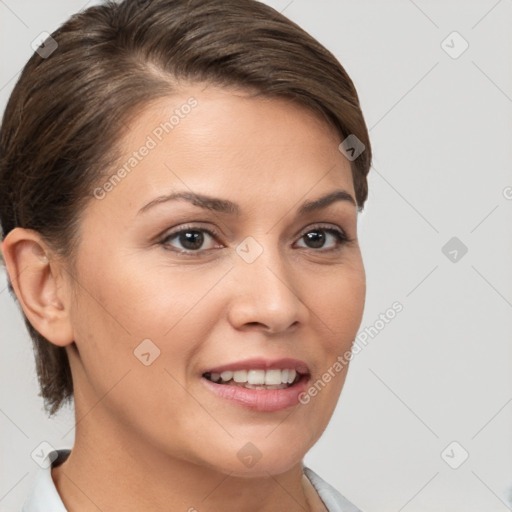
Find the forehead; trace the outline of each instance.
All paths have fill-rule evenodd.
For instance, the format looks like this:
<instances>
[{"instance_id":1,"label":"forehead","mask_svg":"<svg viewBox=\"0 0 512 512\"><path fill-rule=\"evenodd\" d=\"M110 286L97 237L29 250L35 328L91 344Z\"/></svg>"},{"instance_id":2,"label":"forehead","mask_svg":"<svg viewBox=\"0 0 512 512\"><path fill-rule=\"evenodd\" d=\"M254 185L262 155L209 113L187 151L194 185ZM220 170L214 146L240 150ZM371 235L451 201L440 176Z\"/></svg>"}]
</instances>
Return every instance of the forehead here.
<instances>
[{"instance_id":1,"label":"forehead","mask_svg":"<svg viewBox=\"0 0 512 512\"><path fill-rule=\"evenodd\" d=\"M137 210L156 195L184 189L194 192L234 198L239 202L252 198L270 200L273 194L278 200L307 197L308 191L314 196L334 186L340 186L353 194L353 188L350 164L338 149L339 137L333 128L306 107L287 99L263 97L251 97L249 93L226 88L196 85L169 96L154 101L132 117L120 142L121 157L115 168L110 169L104 181L116 174L122 175L109 190L105 198L112 203L121 200Z\"/></svg>"}]
</instances>

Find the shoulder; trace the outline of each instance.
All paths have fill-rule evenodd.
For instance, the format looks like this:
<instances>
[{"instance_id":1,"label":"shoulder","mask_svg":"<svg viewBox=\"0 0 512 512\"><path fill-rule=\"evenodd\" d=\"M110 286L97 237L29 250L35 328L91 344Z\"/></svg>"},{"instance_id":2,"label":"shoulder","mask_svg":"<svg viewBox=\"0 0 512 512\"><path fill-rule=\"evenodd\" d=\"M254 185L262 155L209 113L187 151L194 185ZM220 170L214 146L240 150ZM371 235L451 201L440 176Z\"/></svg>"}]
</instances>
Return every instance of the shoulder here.
<instances>
[{"instance_id":1,"label":"shoulder","mask_svg":"<svg viewBox=\"0 0 512 512\"><path fill-rule=\"evenodd\" d=\"M349 501L332 486L324 480L316 473L311 469L305 466L303 466L304 473L310 481L327 508L329 512L363 512Z\"/></svg>"},{"instance_id":2,"label":"shoulder","mask_svg":"<svg viewBox=\"0 0 512 512\"><path fill-rule=\"evenodd\" d=\"M21 512L46 512L50 510L53 512L67 512L54 484L51 473L51 468L65 461L71 451L68 449L52 450L44 456L39 463L40 467L35 476L28 495L22 507Z\"/></svg>"}]
</instances>

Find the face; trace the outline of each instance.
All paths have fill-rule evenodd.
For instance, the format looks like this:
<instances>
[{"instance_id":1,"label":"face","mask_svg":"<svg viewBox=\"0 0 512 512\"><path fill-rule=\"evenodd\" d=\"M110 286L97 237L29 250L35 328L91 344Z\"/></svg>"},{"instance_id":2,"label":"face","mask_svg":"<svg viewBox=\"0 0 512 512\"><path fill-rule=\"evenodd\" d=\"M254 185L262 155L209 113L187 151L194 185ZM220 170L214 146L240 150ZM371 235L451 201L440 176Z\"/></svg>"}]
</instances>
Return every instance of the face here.
<instances>
[{"instance_id":1,"label":"face","mask_svg":"<svg viewBox=\"0 0 512 512\"><path fill-rule=\"evenodd\" d=\"M338 149L339 137L322 121L302 107L281 99L255 98L233 90L195 85L176 95L154 102L132 120L122 141L122 161L100 183L82 216L73 286L75 295L70 317L79 356L72 359L78 415L85 415L95 404L96 429L116 427L118 435L181 460L239 475L278 474L297 464L325 429L341 392L347 369L332 372L330 380L322 377L351 346L359 327L364 307L365 274L357 238L357 213L350 164ZM266 378L269 384L292 378L297 370L296 383L283 389L247 389L244 383L211 382L220 374L239 381ZM320 379L323 383L309 400L297 398ZM179 193L201 195L203 199L168 198ZM315 205L311 202L337 192L336 199ZM261 458L252 466L245 455Z\"/></svg>"}]
</instances>

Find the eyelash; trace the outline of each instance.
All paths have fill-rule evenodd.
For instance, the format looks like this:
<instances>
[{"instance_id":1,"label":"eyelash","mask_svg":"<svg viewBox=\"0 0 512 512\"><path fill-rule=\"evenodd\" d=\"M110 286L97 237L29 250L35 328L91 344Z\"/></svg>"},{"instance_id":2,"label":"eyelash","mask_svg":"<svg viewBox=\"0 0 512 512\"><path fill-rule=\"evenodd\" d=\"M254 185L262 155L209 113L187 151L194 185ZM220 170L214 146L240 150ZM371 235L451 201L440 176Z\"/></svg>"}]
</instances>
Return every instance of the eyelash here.
<instances>
[{"instance_id":1,"label":"eyelash","mask_svg":"<svg viewBox=\"0 0 512 512\"><path fill-rule=\"evenodd\" d=\"M169 247L169 241L184 233L191 232L199 232L206 233L214 239L218 239L220 235L213 230L191 226L185 226L180 229L166 235L160 243L167 250L182 254L189 256L195 256L199 255L203 252L212 250L214 249L205 249L191 250L185 249L181 250ZM308 248L315 252L327 253L339 250L346 244L350 243L352 240L341 230L330 226L326 227L321 225L315 225L303 232L299 239L300 240L307 234L314 231L322 231L334 236L338 242L336 247L328 249L318 248L320 249ZM303 249L309 247L300 247Z\"/></svg>"}]
</instances>

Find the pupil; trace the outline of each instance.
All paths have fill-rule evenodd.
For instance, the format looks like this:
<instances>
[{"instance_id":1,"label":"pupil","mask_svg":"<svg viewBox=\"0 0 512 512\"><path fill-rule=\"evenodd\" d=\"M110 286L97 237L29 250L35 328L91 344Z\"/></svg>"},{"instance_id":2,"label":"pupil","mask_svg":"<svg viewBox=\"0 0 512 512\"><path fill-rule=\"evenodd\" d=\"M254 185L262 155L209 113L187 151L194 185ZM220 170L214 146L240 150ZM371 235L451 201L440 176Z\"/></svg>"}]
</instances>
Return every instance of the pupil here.
<instances>
[{"instance_id":1,"label":"pupil","mask_svg":"<svg viewBox=\"0 0 512 512\"><path fill-rule=\"evenodd\" d=\"M203 242L203 233L196 231L191 231L180 234L180 241L185 248L190 249L196 249L200 248Z\"/></svg>"},{"instance_id":2,"label":"pupil","mask_svg":"<svg viewBox=\"0 0 512 512\"><path fill-rule=\"evenodd\" d=\"M318 231L313 231L311 232L306 234L307 240L313 244L312 247L319 248L317 247L322 247L325 239L325 235L322 232Z\"/></svg>"}]
</instances>

